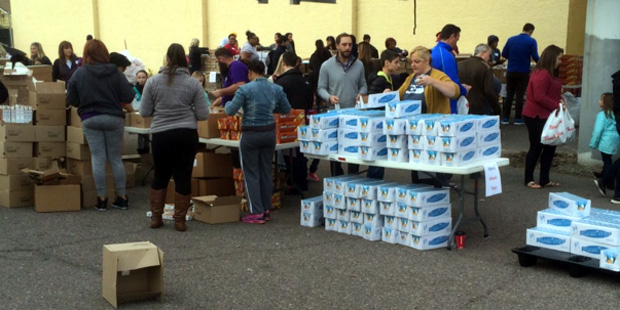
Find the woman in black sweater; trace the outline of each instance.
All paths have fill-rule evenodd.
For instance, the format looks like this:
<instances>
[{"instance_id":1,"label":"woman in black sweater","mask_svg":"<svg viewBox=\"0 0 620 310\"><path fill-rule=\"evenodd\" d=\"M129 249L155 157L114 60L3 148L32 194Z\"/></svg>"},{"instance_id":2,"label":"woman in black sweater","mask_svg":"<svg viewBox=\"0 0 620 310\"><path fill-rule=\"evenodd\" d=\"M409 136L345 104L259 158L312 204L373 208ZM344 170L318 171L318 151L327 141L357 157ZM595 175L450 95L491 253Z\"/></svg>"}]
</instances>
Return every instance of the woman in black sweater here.
<instances>
[{"instance_id":1,"label":"woman in black sweater","mask_svg":"<svg viewBox=\"0 0 620 310\"><path fill-rule=\"evenodd\" d=\"M54 82L61 80L67 83L78 68L79 64L79 58L74 54L72 44L67 41L62 41L59 45L59 58L54 61L53 68L52 77Z\"/></svg>"}]
</instances>

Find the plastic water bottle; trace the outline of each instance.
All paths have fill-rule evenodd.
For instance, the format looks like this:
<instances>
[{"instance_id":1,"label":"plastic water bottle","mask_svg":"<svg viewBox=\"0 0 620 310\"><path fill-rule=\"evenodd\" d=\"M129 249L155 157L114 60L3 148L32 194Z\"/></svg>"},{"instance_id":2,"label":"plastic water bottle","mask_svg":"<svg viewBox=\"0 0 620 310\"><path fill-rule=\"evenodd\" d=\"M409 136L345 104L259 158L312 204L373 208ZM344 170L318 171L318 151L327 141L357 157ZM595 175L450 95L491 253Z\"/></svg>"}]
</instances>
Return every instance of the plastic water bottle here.
<instances>
[{"instance_id":1,"label":"plastic water bottle","mask_svg":"<svg viewBox=\"0 0 620 310\"><path fill-rule=\"evenodd\" d=\"M33 108L30 106L26 106L25 123L31 123L33 120Z\"/></svg>"},{"instance_id":2,"label":"plastic water bottle","mask_svg":"<svg viewBox=\"0 0 620 310\"><path fill-rule=\"evenodd\" d=\"M12 123L15 123L16 118L15 117L15 108L16 107L12 106L10 108L10 115L9 119L10 121L8 122Z\"/></svg>"},{"instance_id":3,"label":"plastic water bottle","mask_svg":"<svg viewBox=\"0 0 620 310\"><path fill-rule=\"evenodd\" d=\"M17 105L16 108L16 123L24 123L24 107L20 105Z\"/></svg>"}]
</instances>

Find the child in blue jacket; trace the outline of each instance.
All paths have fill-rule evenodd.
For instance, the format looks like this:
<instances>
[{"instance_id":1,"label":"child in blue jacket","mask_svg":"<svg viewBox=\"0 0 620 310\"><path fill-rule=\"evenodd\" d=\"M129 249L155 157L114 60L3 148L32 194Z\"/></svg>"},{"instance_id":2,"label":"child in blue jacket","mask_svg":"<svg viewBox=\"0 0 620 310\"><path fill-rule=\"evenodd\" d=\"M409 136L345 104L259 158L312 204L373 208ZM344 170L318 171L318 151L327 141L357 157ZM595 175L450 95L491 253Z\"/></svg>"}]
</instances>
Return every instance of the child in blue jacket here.
<instances>
[{"instance_id":1,"label":"child in blue jacket","mask_svg":"<svg viewBox=\"0 0 620 310\"><path fill-rule=\"evenodd\" d=\"M608 185L613 188L615 176L612 170L612 156L618 152L620 141L620 137L616 128L616 122L613 111L613 103L614 101L612 93L605 93L601 95L599 105L602 110L597 115L590 143L590 147L599 150L604 164L601 177L594 180L600 193L606 197L606 189Z\"/></svg>"}]
</instances>

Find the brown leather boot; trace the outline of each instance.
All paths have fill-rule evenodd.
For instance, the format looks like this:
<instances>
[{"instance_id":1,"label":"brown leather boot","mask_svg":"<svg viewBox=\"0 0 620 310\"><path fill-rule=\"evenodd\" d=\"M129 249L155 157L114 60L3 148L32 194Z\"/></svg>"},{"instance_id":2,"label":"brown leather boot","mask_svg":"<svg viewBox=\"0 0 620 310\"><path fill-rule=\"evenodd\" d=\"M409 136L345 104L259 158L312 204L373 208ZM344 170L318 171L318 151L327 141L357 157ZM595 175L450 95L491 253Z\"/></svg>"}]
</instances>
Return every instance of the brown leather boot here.
<instances>
[{"instance_id":1,"label":"brown leather boot","mask_svg":"<svg viewBox=\"0 0 620 310\"><path fill-rule=\"evenodd\" d=\"M186 219L185 218L188 211L190 205L191 195L182 195L178 193L175 193L175 211L174 215L175 223L175 229L178 231L185 231L187 228L185 223Z\"/></svg>"},{"instance_id":2,"label":"brown leather boot","mask_svg":"<svg viewBox=\"0 0 620 310\"><path fill-rule=\"evenodd\" d=\"M162 215L163 215L166 197L166 193L167 189L155 190L151 188L150 193L151 212L152 212L150 228L160 228L163 224Z\"/></svg>"}]
</instances>

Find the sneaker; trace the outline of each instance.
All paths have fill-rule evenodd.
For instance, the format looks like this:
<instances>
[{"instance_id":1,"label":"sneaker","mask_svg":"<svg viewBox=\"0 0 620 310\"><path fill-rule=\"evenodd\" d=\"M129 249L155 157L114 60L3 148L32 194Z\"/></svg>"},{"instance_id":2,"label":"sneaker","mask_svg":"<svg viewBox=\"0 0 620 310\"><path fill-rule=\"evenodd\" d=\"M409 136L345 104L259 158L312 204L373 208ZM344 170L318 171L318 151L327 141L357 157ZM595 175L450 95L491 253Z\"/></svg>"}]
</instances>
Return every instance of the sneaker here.
<instances>
[{"instance_id":1,"label":"sneaker","mask_svg":"<svg viewBox=\"0 0 620 310\"><path fill-rule=\"evenodd\" d=\"M264 219L264 214L260 213L262 214L251 214L242 218L241 221L245 223L256 224L265 224L266 222L265 217Z\"/></svg>"},{"instance_id":2,"label":"sneaker","mask_svg":"<svg viewBox=\"0 0 620 310\"><path fill-rule=\"evenodd\" d=\"M502 118L501 120L501 124L506 125L510 124L509 123L509 118Z\"/></svg>"},{"instance_id":3,"label":"sneaker","mask_svg":"<svg viewBox=\"0 0 620 310\"><path fill-rule=\"evenodd\" d=\"M97 196L97 204L95 205L95 209L101 212L103 212L107 211L107 204L108 200L107 198L104 200L100 200L99 196L98 198Z\"/></svg>"},{"instance_id":4,"label":"sneaker","mask_svg":"<svg viewBox=\"0 0 620 310\"><path fill-rule=\"evenodd\" d=\"M599 192L602 196L606 197L606 188L602 179L597 179L593 180L596 185Z\"/></svg>"},{"instance_id":5,"label":"sneaker","mask_svg":"<svg viewBox=\"0 0 620 310\"><path fill-rule=\"evenodd\" d=\"M320 178L315 174L317 173L308 173L308 179L315 182L319 182L320 180Z\"/></svg>"},{"instance_id":6,"label":"sneaker","mask_svg":"<svg viewBox=\"0 0 620 310\"><path fill-rule=\"evenodd\" d=\"M519 125L523 125L525 124L523 120L521 119L515 119L514 121L514 125L521 126Z\"/></svg>"},{"instance_id":7,"label":"sneaker","mask_svg":"<svg viewBox=\"0 0 620 310\"><path fill-rule=\"evenodd\" d=\"M264 216L265 221L269 221L271 220L270 213L271 213L270 210L266 210L268 211L265 211Z\"/></svg>"},{"instance_id":8,"label":"sneaker","mask_svg":"<svg viewBox=\"0 0 620 310\"><path fill-rule=\"evenodd\" d=\"M117 196L116 200L111 204L112 208L123 210L128 210L128 198L124 199L122 197L118 196Z\"/></svg>"},{"instance_id":9,"label":"sneaker","mask_svg":"<svg viewBox=\"0 0 620 310\"><path fill-rule=\"evenodd\" d=\"M620 204L620 198L616 197L615 197L611 199L611 203L614 204Z\"/></svg>"}]
</instances>

